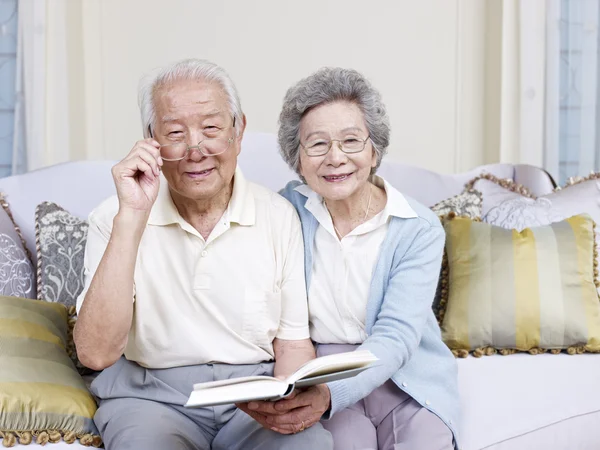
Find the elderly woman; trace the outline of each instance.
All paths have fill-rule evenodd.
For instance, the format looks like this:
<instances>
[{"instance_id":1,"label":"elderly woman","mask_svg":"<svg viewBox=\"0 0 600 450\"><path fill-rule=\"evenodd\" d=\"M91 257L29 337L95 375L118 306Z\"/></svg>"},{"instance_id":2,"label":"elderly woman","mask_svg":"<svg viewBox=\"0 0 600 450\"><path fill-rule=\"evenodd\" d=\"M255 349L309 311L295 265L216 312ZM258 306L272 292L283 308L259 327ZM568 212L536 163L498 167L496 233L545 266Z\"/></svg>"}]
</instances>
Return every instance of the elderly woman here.
<instances>
[{"instance_id":1,"label":"elderly woman","mask_svg":"<svg viewBox=\"0 0 600 450\"><path fill-rule=\"evenodd\" d=\"M303 181L290 182L281 193L295 206L301 219L305 248L305 269L309 306L310 332L319 356L358 348L371 350L379 359L378 365L353 378L310 389L273 405L254 402L247 406L257 420L283 433L296 432L323 419L322 424L333 434L335 449L437 450L454 448L459 415L456 362L440 337L440 331L431 309L441 264L445 235L438 219L429 209L406 197L384 180L374 175L387 150L390 130L387 114L377 91L356 71L328 67L315 73L288 90L280 117L279 142L284 159Z\"/></svg>"}]
</instances>

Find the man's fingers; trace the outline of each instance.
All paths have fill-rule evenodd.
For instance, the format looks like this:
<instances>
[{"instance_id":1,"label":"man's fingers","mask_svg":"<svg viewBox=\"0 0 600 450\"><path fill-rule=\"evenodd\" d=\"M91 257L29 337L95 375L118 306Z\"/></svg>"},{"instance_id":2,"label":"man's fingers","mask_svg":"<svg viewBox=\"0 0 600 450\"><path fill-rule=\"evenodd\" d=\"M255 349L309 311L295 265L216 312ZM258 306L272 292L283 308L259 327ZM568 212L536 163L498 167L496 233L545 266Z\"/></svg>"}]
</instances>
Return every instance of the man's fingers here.
<instances>
[{"instance_id":1,"label":"man's fingers","mask_svg":"<svg viewBox=\"0 0 600 450\"><path fill-rule=\"evenodd\" d=\"M260 424L265 428L267 428L271 429L272 427L268 423L265 416L259 413L247 409L247 404L238 404L237 407L245 413L247 414Z\"/></svg>"},{"instance_id":2,"label":"man's fingers","mask_svg":"<svg viewBox=\"0 0 600 450\"><path fill-rule=\"evenodd\" d=\"M285 411L289 411L296 408L306 406L310 404L310 396L304 392L301 392L294 395L295 396L290 396L275 403L274 407L275 411L283 412Z\"/></svg>"},{"instance_id":3,"label":"man's fingers","mask_svg":"<svg viewBox=\"0 0 600 450\"><path fill-rule=\"evenodd\" d=\"M248 403L248 409L251 410L256 411L260 413L270 415L277 414L282 414L281 411L275 409L276 402L253 401Z\"/></svg>"},{"instance_id":4,"label":"man's fingers","mask_svg":"<svg viewBox=\"0 0 600 450\"><path fill-rule=\"evenodd\" d=\"M271 415L266 418L267 422L271 425L278 427L291 424L297 425L304 421L305 425L313 420L312 408L307 407L298 408L289 413L280 415Z\"/></svg>"},{"instance_id":5,"label":"man's fingers","mask_svg":"<svg viewBox=\"0 0 600 450\"><path fill-rule=\"evenodd\" d=\"M157 176L159 176L160 172L160 165L156 157L149 152L143 149L141 149L138 153L139 158L140 158L145 162L152 167L153 171L153 173Z\"/></svg>"},{"instance_id":6,"label":"man's fingers","mask_svg":"<svg viewBox=\"0 0 600 450\"><path fill-rule=\"evenodd\" d=\"M125 161L130 160L134 160L139 157L146 161L150 165L158 172L159 168L163 165L163 161L160 155L160 151L156 148L149 144L143 141L140 141L134 146L132 150L129 154L125 159Z\"/></svg>"}]
</instances>

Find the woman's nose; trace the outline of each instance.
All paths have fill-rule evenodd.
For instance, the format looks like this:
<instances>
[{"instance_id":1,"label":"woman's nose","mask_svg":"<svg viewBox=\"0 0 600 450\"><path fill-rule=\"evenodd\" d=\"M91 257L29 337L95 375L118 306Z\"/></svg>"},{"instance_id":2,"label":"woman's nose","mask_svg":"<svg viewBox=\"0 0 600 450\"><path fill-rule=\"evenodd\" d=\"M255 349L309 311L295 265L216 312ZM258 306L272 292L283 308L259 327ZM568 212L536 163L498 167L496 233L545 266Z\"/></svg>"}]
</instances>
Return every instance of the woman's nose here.
<instances>
[{"instance_id":1,"label":"woman's nose","mask_svg":"<svg viewBox=\"0 0 600 450\"><path fill-rule=\"evenodd\" d=\"M338 166L345 162L347 158L346 154L342 151L341 147L341 143L338 141L332 141L330 150L327 154L327 162L332 165Z\"/></svg>"}]
</instances>

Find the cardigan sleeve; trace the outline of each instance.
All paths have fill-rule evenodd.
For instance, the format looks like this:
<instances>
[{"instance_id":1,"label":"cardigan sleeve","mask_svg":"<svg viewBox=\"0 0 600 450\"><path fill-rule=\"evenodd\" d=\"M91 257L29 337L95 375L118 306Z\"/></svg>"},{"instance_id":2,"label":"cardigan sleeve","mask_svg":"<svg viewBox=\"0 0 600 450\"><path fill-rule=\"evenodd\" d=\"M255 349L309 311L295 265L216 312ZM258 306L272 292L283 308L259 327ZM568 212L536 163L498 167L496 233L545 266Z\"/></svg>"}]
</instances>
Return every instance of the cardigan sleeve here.
<instances>
[{"instance_id":1,"label":"cardigan sleeve","mask_svg":"<svg viewBox=\"0 0 600 450\"><path fill-rule=\"evenodd\" d=\"M405 254L393 263L387 286L379 286L384 292L382 304L370 334L359 348L369 350L380 359L375 366L353 378L328 383L331 395L331 407L324 417L326 419L365 397L388 380L402 368L418 348L424 328L432 312L432 305L438 281L445 242L445 231L439 224L422 226Z\"/></svg>"}]
</instances>

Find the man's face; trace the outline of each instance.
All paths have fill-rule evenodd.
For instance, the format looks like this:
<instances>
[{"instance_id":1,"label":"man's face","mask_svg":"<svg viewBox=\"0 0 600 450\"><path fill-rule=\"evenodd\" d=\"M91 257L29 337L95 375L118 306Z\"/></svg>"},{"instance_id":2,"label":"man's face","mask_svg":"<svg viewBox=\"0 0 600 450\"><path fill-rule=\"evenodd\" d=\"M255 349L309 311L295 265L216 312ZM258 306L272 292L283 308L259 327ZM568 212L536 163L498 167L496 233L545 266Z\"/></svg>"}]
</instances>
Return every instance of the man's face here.
<instances>
[{"instance_id":1,"label":"man's face","mask_svg":"<svg viewBox=\"0 0 600 450\"><path fill-rule=\"evenodd\" d=\"M237 157L241 149L241 142L245 123L240 126L240 133L236 136L233 126L233 118L224 92L218 84L199 80L180 80L161 87L154 94L153 98L156 114L156 123L153 132L154 137L161 145L184 142L191 147L202 141L214 139L231 140L226 151L216 156L206 156L197 149L190 150L181 161L164 161L163 173L169 184L171 191L178 195L192 200L205 201L217 196L231 185L237 163Z\"/></svg>"}]
</instances>

